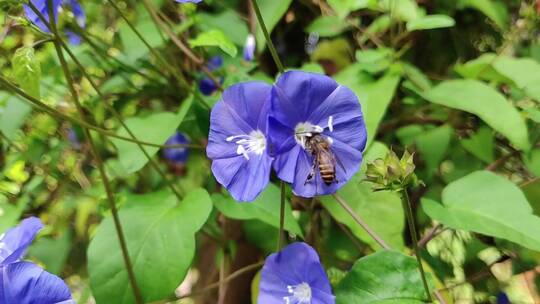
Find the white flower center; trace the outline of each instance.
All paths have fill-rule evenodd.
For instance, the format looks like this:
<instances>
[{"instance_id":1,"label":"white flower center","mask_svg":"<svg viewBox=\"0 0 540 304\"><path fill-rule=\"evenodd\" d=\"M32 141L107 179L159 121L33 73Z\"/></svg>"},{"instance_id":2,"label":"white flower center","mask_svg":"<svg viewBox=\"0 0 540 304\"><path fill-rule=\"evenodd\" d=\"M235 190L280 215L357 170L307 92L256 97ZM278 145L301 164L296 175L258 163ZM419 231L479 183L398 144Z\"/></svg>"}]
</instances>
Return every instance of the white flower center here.
<instances>
[{"instance_id":1,"label":"white flower center","mask_svg":"<svg viewBox=\"0 0 540 304\"><path fill-rule=\"evenodd\" d=\"M284 298L286 304L311 304L312 293L311 288L308 283L304 282L302 283L297 285L291 286L287 286L287 291L293 296L284 297L283 300Z\"/></svg>"},{"instance_id":2,"label":"white flower center","mask_svg":"<svg viewBox=\"0 0 540 304\"><path fill-rule=\"evenodd\" d=\"M305 150L306 146L305 145L308 138L312 137L313 135L322 133L324 130L324 128L318 125L314 125L308 122L301 122L296 125L295 130L295 139L298 144L300 144ZM333 132L333 116L329 116L328 120L328 124L327 126L330 132ZM332 141L331 137L326 138L330 141Z\"/></svg>"},{"instance_id":3,"label":"white flower center","mask_svg":"<svg viewBox=\"0 0 540 304\"><path fill-rule=\"evenodd\" d=\"M249 161L249 154L254 153L257 155L264 153L266 146L266 139L263 133L259 130L255 130L248 135L242 134L244 135L236 135L227 137L225 141L229 142L235 141L238 146L237 149L237 155L243 155Z\"/></svg>"}]
</instances>

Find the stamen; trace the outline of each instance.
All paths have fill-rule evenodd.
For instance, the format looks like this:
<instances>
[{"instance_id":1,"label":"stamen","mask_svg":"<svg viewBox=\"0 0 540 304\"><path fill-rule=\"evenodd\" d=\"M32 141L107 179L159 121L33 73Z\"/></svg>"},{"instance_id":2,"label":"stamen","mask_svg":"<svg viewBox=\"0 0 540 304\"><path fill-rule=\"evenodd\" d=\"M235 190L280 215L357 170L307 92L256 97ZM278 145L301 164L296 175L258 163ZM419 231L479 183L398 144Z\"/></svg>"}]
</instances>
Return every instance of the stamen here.
<instances>
[{"instance_id":1,"label":"stamen","mask_svg":"<svg viewBox=\"0 0 540 304\"><path fill-rule=\"evenodd\" d=\"M292 294L292 296L284 297L282 298L284 299L286 303L291 303L293 301L297 301L293 303L302 304L311 304L312 293L311 288L308 283L304 282L302 283L297 285L291 286L287 286L287 289L288 293Z\"/></svg>"},{"instance_id":2,"label":"stamen","mask_svg":"<svg viewBox=\"0 0 540 304\"><path fill-rule=\"evenodd\" d=\"M236 152L239 155L243 155L246 160L250 160L249 154L254 153L258 155L262 154L266 148L266 139L264 135L260 130L256 130L247 135L245 134L230 136L226 138L226 142L231 142L236 139L239 139L235 142L238 146Z\"/></svg>"},{"instance_id":3,"label":"stamen","mask_svg":"<svg viewBox=\"0 0 540 304\"><path fill-rule=\"evenodd\" d=\"M329 116L328 121L328 127L331 133L332 131L333 133L333 116Z\"/></svg>"}]
</instances>

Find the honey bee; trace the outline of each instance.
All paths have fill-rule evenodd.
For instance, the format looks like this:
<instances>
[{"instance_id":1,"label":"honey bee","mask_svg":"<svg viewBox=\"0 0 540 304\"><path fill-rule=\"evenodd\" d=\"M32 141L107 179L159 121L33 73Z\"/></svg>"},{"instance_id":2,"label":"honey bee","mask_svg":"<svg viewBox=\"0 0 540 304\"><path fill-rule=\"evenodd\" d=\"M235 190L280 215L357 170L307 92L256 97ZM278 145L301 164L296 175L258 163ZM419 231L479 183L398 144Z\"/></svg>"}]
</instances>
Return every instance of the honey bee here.
<instances>
[{"instance_id":1,"label":"honey bee","mask_svg":"<svg viewBox=\"0 0 540 304\"><path fill-rule=\"evenodd\" d=\"M317 168L322 179L326 185L330 185L335 182L337 182L336 177L336 158L334 154L330 149L330 142L321 135L319 134L313 134L305 139L305 150L313 155L313 164L310 172L305 182L305 185L314 178Z\"/></svg>"}]
</instances>

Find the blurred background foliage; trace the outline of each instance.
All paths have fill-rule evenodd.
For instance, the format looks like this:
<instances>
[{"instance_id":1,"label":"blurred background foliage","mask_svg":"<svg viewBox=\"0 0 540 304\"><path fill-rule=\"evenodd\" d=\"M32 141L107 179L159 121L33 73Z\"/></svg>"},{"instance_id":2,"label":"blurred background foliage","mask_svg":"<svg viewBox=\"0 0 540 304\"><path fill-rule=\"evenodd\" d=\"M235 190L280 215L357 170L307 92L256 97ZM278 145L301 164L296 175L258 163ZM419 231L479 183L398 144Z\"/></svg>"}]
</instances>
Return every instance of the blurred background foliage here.
<instances>
[{"instance_id":1,"label":"blurred background foliage","mask_svg":"<svg viewBox=\"0 0 540 304\"><path fill-rule=\"evenodd\" d=\"M447 303L501 303L504 293L514 303L539 303L540 221L540 1L495 0L257 0L279 55L287 68L324 73L352 89L361 101L370 138L364 164L384 156L390 148L400 154L406 149L414 154L416 173L425 185L410 191L420 235L429 239L422 255ZM77 92L92 125L128 136L106 105L110 103L140 140L162 145L177 129L187 135L192 144L187 162L179 164L164 159L157 146L146 149L170 182L180 189L184 200L176 208L176 197L167 191L167 183L134 143L95 132L91 133L105 164L121 214L129 249L139 253L134 267L146 300L168 299L186 276L176 295L196 290L218 280L221 276L256 262L275 249L279 224L279 186L271 185L255 203L238 205L213 179L205 152L209 119L209 109L220 97L219 90L208 96L200 93L197 84L204 77L205 61L215 55L223 56L224 66L212 72L224 88L239 81L260 80L272 83L277 71L248 0L206 0L198 6L156 1L113 1L146 41L141 40L108 1L81 1L88 18L86 30L77 27L69 10L61 12L60 25L81 35L81 44L69 47L102 92L100 97L74 61L68 57ZM103 183L80 125L45 113L4 86L0 86L0 227L1 233L27 215L38 215L47 224L28 255L51 272L66 278L79 303L131 303L118 294L128 287L114 233ZM17 1L0 1L0 75L19 85L28 94L66 115L78 118L50 37L28 24ZM329 196L309 202L289 195L284 226L290 239L304 239L317 249L336 286L357 259L381 249ZM399 196L387 191L376 192L365 182L365 167L339 192L357 213L397 251L409 252L410 244ZM189 303L248 303L258 290L252 272L218 289L182 301ZM257 60L250 62L242 61L241 50L250 31L257 37ZM185 54L175 40L191 49L195 59ZM338 303L352 303L338 296Z\"/></svg>"}]
</instances>

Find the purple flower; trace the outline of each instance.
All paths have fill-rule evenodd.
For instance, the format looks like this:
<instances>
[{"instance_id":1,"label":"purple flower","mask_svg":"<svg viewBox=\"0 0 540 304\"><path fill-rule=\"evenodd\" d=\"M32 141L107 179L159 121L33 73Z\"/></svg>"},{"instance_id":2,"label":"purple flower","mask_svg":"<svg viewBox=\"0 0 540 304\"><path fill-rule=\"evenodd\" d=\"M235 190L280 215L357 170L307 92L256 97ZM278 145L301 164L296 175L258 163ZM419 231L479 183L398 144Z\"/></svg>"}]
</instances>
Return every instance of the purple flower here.
<instances>
[{"instance_id":1,"label":"purple flower","mask_svg":"<svg viewBox=\"0 0 540 304\"><path fill-rule=\"evenodd\" d=\"M272 89L271 108L269 120L269 138L272 155L275 156L274 167L279 178L292 184L294 193L300 196L309 197L334 193L356 173L362 160L362 152L365 147L367 135L360 104L354 93L346 87L339 85L329 77L322 75L297 71L292 71L282 74ZM333 167L336 176L329 184L327 179L322 179L312 143L315 136L319 141L323 141L329 148L324 150L330 161L322 165Z\"/></svg>"},{"instance_id":2,"label":"purple flower","mask_svg":"<svg viewBox=\"0 0 540 304\"><path fill-rule=\"evenodd\" d=\"M55 21L59 20L58 19L58 12L62 4L70 6L72 12L78 25L82 28L85 28L86 24L86 17L84 11L80 5L77 0L53 0L52 3L53 7L52 10L54 13ZM24 5L24 10L26 15L29 20L37 26L43 31L49 33L50 31L46 24L42 21L39 17L28 5ZM31 0L31 2L39 11L43 16L48 23L49 21L49 15L48 0ZM76 44L80 43L80 38L76 38L78 35L72 32L67 32L69 42L71 43Z\"/></svg>"},{"instance_id":3,"label":"purple flower","mask_svg":"<svg viewBox=\"0 0 540 304\"><path fill-rule=\"evenodd\" d=\"M307 244L298 242L285 247L278 253L271 254L266 260L262 270L259 291L258 303L263 304L276 304L280 303L293 304L334 304L335 301L328 278L321 264L318 256L315 250Z\"/></svg>"},{"instance_id":4,"label":"purple flower","mask_svg":"<svg viewBox=\"0 0 540 304\"><path fill-rule=\"evenodd\" d=\"M248 61L252 61L254 58L254 54L256 46L256 42L255 38L252 34L248 34L244 47L243 52L243 56L244 60Z\"/></svg>"},{"instance_id":5,"label":"purple flower","mask_svg":"<svg viewBox=\"0 0 540 304\"><path fill-rule=\"evenodd\" d=\"M199 3L203 1L201 0L175 0L176 2L181 3Z\"/></svg>"},{"instance_id":6,"label":"purple flower","mask_svg":"<svg viewBox=\"0 0 540 304\"><path fill-rule=\"evenodd\" d=\"M212 172L219 183L225 186L235 200L242 201L253 201L268 184L272 160L268 154L266 141L267 117L270 99L271 86L261 82L247 82L234 85L228 88L223 92L221 100L219 100L211 111L209 141L207 148L207 155L212 161Z\"/></svg>"},{"instance_id":7,"label":"purple flower","mask_svg":"<svg viewBox=\"0 0 540 304\"><path fill-rule=\"evenodd\" d=\"M0 237L0 303L35 304L64 304L73 303L69 289L66 285L60 278L45 271L33 263L20 261L29 246L38 232L43 226L41 222L38 218L32 217L22 221L20 225L9 230Z\"/></svg>"},{"instance_id":8,"label":"purple flower","mask_svg":"<svg viewBox=\"0 0 540 304\"><path fill-rule=\"evenodd\" d=\"M176 148L167 148L163 150L163 156L168 160L174 163L182 164L185 163L188 157L189 153L188 149L185 147L180 147ZM167 140L166 145L188 144L189 142L185 135L179 132L177 132Z\"/></svg>"},{"instance_id":9,"label":"purple flower","mask_svg":"<svg viewBox=\"0 0 540 304\"><path fill-rule=\"evenodd\" d=\"M199 89L204 95L209 96L213 94L218 88L214 81L208 77L203 77L199 82ZM220 56L214 56L209 59L207 63L207 67L210 71L214 71L217 70L223 66L223 58ZM220 82L223 83L223 78L220 78Z\"/></svg>"}]
</instances>

